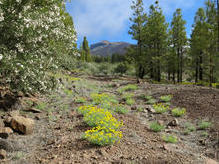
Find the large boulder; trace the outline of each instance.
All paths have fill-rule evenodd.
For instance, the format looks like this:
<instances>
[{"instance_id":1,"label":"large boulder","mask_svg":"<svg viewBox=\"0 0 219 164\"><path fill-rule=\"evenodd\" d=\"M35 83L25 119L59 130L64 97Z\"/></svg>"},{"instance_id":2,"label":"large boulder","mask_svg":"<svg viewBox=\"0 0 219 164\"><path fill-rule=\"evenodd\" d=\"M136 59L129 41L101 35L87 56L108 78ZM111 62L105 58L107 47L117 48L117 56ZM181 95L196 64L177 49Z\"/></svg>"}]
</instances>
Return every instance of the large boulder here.
<instances>
[{"instance_id":1,"label":"large boulder","mask_svg":"<svg viewBox=\"0 0 219 164\"><path fill-rule=\"evenodd\" d=\"M10 127L11 125L11 128L18 132L22 133L26 135L32 134L33 132L34 124L34 120L30 119L31 118L27 118L20 116L13 116L11 120Z\"/></svg>"}]
</instances>

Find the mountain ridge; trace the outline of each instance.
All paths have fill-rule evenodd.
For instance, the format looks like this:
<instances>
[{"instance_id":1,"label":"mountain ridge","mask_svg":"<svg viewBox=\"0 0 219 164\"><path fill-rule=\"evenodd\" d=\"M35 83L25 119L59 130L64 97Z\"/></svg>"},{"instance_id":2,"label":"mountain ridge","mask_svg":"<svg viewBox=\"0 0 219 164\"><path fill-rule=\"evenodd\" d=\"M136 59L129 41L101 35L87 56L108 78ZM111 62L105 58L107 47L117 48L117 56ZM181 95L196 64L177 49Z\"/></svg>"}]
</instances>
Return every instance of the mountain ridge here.
<instances>
[{"instance_id":1,"label":"mountain ridge","mask_svg":"<svg viewBox=\"0 0 219 164\"><path fill-rule=\"evenodd\" d=\"M127 42L110 42L106 40L103 40L103 41L95 43L90 46L91 54L97 56L104 56L102 57L112 56L112 54L117 54L124 55L126 53L126 49L132 45L133 44L131 44Z\"/></svg>"}]
</instances>

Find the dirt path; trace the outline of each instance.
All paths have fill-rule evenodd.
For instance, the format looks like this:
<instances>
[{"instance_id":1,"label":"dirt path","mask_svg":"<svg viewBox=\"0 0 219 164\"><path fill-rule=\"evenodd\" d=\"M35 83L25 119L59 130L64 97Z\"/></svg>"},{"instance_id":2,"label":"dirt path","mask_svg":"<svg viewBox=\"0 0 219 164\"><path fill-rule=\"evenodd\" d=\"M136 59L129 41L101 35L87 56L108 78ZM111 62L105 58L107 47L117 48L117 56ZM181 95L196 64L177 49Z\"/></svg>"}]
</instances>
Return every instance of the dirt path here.
<instances>
[{"instance_id":1,"label":"dirt path","mask_svg":"<svg viewBox=\"0 0 219 164\"><path fill-rule=\"evenodd\" d=\"M94 92L101 92L115 94L120 103L124 103L120 95L116 90L129 83L134 83L135 79L124 79L127 81L112 78L80 77L80 80L70 81L63 80L63 88L56 92L49 95L38 98L38 108L43 108L43 112L39 114L28 113L21 110L20 113L28 117L34 118L36 123L34 133L32 136L23 136L15 133L10 136L9 140L14 140L19 145L19 149L9 154L9 158L4 163L28 164L49 163L53 164L60 163L70 164L71 163L138 163L153 164L174 163L180 164L191 163L198 164L205 163L207 158L218 158L219 146L218 138L219 102L219 90L190 86L160 85L149 84L147 83L139 84L137 90L131 92L134 94L135 104L131 106L126 106L130 110L128 114L115 114L116 118L124 121L125 126L122 129L124 136L120 143L112 146L100 147L90 145L86 140L82 140L82 135L89 127L83 121L83 117L76 112L77 107L83 105L75 101L79 97L85 97L87 102L91 101L89 95ZM158 99L162 95L172 94L171 106L184 107L187 109L187 115L181 118L177 118L178 124L175 128L166 125L175 119L170 113L160 114L156 114L152 113L146 109L147 105L145 100L139 98L142 94L147 95L149 94ZM188 122L197 125L201 118L212 122L214 126L206 131L208 136L202 137L203 131L196 130L188 135L182 134L185 129L184 125ZM149 124L155 120L160 121L167 128L159 133L152 132L149 128ZM178 142L174 144L165 143L161 137L165 134L171 134L178 137ZM142 111L132 110L140 106L143 110Z\"/></svg>"}]
</instances>

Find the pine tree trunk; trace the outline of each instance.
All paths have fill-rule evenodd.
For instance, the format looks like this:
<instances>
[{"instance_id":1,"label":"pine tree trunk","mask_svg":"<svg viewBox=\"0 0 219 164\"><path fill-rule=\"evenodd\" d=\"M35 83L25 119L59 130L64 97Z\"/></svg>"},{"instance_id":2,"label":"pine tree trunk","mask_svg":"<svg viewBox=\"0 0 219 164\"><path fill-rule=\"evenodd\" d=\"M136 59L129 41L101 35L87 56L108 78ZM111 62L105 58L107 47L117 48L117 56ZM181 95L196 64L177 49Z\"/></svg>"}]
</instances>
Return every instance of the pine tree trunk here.
<instances>
[{"instance_id":1,"label":"pine tree trunk","mask_svg":"<svg viewBox=\"0 0 219 164\"><path fill-rule=\"evenodd\" d=\"M200 52L199 61L199 80L202 81L203 79L203 67L202 69L203 61L202 52Z\"/></svg>"},{"instance_id":2,"label":"pine tree trunk","mask_svg":"<svg viewBox=\"0 0 219 164\"><path fill-rule=\"evenodd\" d=\"M179 84L180 80L180 60L179 62L180 58L179 48L177 48L177 81Z\"/></svg>"},{"instance_id":3,"label":"pine tree trunk","mask_svg":"<svg viewBox=\"0 0 219 164\"><path fill-rule=\"evenodd\" d=\"M183 50L181 48L180 55L180 82L182 82L183 74Z\"/></svg>"},{"instance_id":4,"label":"pine tree trunk","mask_svg":"<svg viewBox=\"0 0 219 164\"><path fill-rule=\"evenodd\" d=\"M198 67L199 63L198 58L196 58L196 66L195 77L195 81L197 84L198 80L198 69L199 71Z\"/></svg>"}]
</instances>

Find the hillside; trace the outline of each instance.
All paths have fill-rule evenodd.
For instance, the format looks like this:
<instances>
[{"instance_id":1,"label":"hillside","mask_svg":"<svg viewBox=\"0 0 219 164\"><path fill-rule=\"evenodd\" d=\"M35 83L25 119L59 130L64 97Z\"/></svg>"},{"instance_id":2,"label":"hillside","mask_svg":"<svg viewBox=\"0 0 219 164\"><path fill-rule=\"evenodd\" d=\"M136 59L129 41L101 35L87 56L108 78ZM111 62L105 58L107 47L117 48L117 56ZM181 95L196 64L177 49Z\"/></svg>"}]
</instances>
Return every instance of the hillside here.
<instances>
[{"instance_id":1,"label":"hillside","mask_svg":"<svg viewBox=\"0 0 219 164\"><path fill-rule=\"evenodd\" d=\"M92 55L105 56L111 56L111 55L116 53L117 54L125 54L126 52L126 48L127 48L132 44L125 42L115 42L104 41L100 42L93 44L90 46L91 52Z\"/></svg>"}]
</instances>

